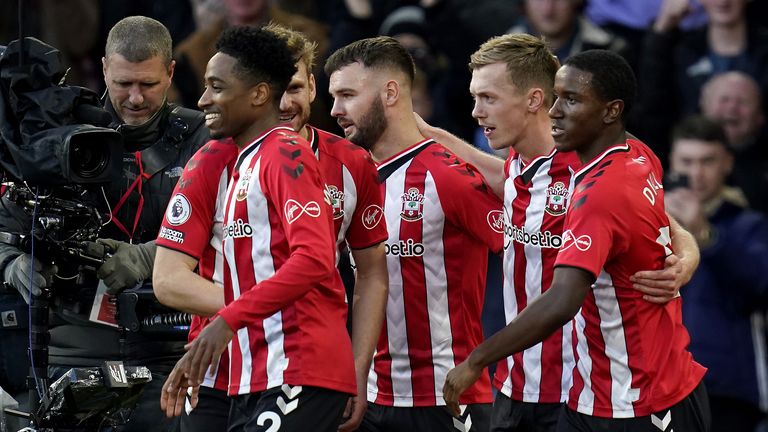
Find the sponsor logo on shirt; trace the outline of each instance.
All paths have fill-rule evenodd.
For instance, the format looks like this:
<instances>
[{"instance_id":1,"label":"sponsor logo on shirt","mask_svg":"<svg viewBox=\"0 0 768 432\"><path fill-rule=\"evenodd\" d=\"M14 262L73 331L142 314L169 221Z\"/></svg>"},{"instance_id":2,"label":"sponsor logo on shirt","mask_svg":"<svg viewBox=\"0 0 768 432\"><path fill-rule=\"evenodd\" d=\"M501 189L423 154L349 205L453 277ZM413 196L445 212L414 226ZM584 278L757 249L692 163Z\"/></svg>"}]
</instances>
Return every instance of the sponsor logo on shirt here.
<instances>
[{"instance_id":1,"label":"sponsor logo on shirt","mask_svg":"<svg viewBox=\"0 0 768 432\"><path fill-rule=\"evenodd\" d=\"M505 224L504 217L504 213L499 210L491 210L487 215L487 222L493 231L504 234L504 228Z\"/></svg>"},{"instance_id":2,"label":"sponsor logo on shirt","mask_svg":"<svg viewBox=\"0 0 768 432\"><path fill-rule=\"evenodd\" d=\"M568 190L563 182L557 182L547 188L547 197L545 211L552 216L560 216L565 214L567 208L568 194Z\"/></svg>"},{"instance_id":3,"label":"sponsor logo on shirt","mask_svg":"<svg viewBox=\"0 0 768 432\"><path fill-rule=\"evenodd\" d=\"M330 204L332 208L333 212L333 218L336 219L342 218L345 214L344 209L344 192L339 190L337 186L333 185L326 185L327 194L330 200Z\"/></svg>"},{"instance_id":4,"label":"sponsor logo on shirt","mask_svg":"<svg viewBox=\"0 0 768 432\"><path fill-rule=\"evenodd\" d=\"M561 247L563 243L563 238L560 236L549 231L540 232L528 232L524 226L520 227L513 225L505 225L505 237L522 244L534 246L542 248L552 248L557 249ZM505 241L505 249L509 246L510 241Z\"/></svg>"},{"instance_id":5,"label":"sponsor logo on shirt","mask_svg":"<svg viewBox=\"0 0 768 432\"><path fill-rule=\"evenodd\" d=\"M237 184L236 195L236 201L242 201L246 199L248 191L250 185L250 181L252 174L252 168L248 168L240 179Z\"/></svg>"},{"instance_id":6,"label":"sponsor logo on shirt","mask_svg":"<svg viewBox=\"0 0 768 432\"><path fill-rule=\"evenodd\" d=\"M175 230L165 227L161 227L159 234L159 237L179 244L183 244L184 240L184 233L180 231Z\"/></svg>"},{"instance_id":7,"label":"sponsor logo on shirt","mask_svg":"<svg viewBox=\"0 0 768 432\"><path fill-rule=\"evenodd\" d=\"M566 250L572 246L574 246L579 250L583 252L587 251L592 245L592 240L590 236L586 235L577 236L570 230L566 230L563 234L562 242L563 244L561 250Z\"/></svg>"},{"instance_id":8,"label":"sponsor logo on shirt","mask_svg":"<svg viewBox=\"0 0 768 432\"><path fill-rule=\"evenodd\" d=\"M407 257L415 257L422 256L424 252L424 248L423 244L414 242L412 238L405 241L402 240L392 245L385 243L385 254L387 255Z\"/></svg>"},{"instance_id":9,"label":"sponsor logo on shirt","mask_svg":"<svg viewBox=\"0 0 768 432\"><path fill-rule=\"evenodd\" d=\"M253 227L241 219L236 220L225 225L223 230L224 238L225 239L230 237L235 238L252 237L253 233Z\"/></svg>"},{"instance_id":10,"label":"sponsor logo on shirt","mask_svg":"<svg viewBox=\"0 0 768 432\"><path fill-rule=\"evenodd\" d=\"M187 198L182 193L177 193L171 200L166 211L166 220L172 225L176 226L185 223L189 218L191 216L192 210L191 206Z\"/></svg>"},{"instance_id":11,"label":"sponsor logo on shirt","mask_svg":"<svg viewBox=\"0 0 768 432\"><path fill-rule=\"evenodd\" d=\"M401 196L402 204L402 210L400 215L403 220L409 221L417 221L423 218L423 208L424 196L417 188L413 187L408 189L408 191Z\"/></svg>"},{"instance_id":12,"label":"sponsor logo on shirt","mask_svg":"<svg viewBox=\"0 0 768 432\"><path fill-rule=\"evenodd\" d=\"M370 230L376 227L382 219L383 215L383 211L380 206L373 204L365 208L362 214L362 224L366 229Z\"/></svg>"},{"instance_id":13,"label":"sponsor logo on shirt","mask_svg":"<svg viewBox=\"0 0 768 432\"><path fill-rule=\"evenodd\" d=\"M288 223L291 224L301 217L302 215L306 214L311 217L315 218L319 217L321 210L319 205L316 201L311 201L304 205L293 199L289 199L284 206L284 214Z\"/></svg>"}]
</instances>

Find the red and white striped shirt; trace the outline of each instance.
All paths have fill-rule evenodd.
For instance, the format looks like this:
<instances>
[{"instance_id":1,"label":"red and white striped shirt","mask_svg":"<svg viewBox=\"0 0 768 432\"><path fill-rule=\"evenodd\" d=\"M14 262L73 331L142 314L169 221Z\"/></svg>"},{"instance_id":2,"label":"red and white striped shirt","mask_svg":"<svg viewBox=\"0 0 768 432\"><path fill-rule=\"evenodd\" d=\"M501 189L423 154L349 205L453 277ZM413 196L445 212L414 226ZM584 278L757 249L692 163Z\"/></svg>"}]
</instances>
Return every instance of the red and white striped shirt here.
<instances>
[{"instance_id":1,"label":"red and white striped shirt","mask_svg":"<svg viewBox=\"0 0 768 432\"><path fill-rule=\"evenodd\" d=\"M236 333L230 344L230 395L255 393L284 384L313 386L354 394L356 390L351 343L345 327L347 309L340 277L335 267L335 246L330 201L326 196L318 162L304 139L287 127L275 127L241 150L226 194L223 249L224 259L225 306L219 314Z\"/></svg>"},{"instance_id":2,"label":"red and white striped shirt","mask_svg":"<svg viewBox=\"0 0 768 432\"><path fill-rule=\"evenodd\" d=\"M337 247L341 249L345 240L351 249L365 249L387 240L386 224L383 217L383 198L375 164L368 152L347 140L325 131L309 126L309 142L320 163L320 168L331 200Z\"/></svg>"},{"instance_id":3,"label":"red and white striped shirt","mask_svg":"<svg viewBox=\"0 0 768 432\"><path fill-rule=\"evenodd\" d=\"M212 140L198 150L186 165L167 208L157 241L158 245L192 256L198 260L198 273L204 278L223 286L223 257L221 253L223 210L223 198L238 152L236 145L231 140L221 141ZM228 357L225 351L219 363L219 368L213 376L206 374L202 385L222 390L227 390L228 378L226 371L228 367ZM210 320L193 314L188 337L189 342L194 340L202 329Z\"/></svg>"},{"instance_id":4,"label":"red and white striped shirt","mask_svg":"<svg viewBox=\"0 0 768 432\"><path fill-rule=\"evenodd\" d=\"M581 164L574 152L564 153L553 150L550 154L539 157L524 165L519 155L511 154L505 165L506 177L504 195L505 229L503 266L504 272L503 296L506 324L510 323L530 302L551 287L555 260L562 241L563 225L571 191L571 177ZM514 400L535 403L560 403L566 400L571 383L573 368L573 352L571 338L572 325L570 322L542 342L498 362L494 378L494 385L504 394Z\"/></svg>"},{"instance_id":5,"label":"red and white striped shirt","mask_svg":"<svg viewBox=\"0 0 768 432\"><path fill-rule=\"evenodd\" d=\"M687 349L689 337L681 319L681 297L676 298L663 306L644 301L641 293L633 289L629 277L638 271L663 268L665 257L672 253L669 221L664 210L664 196L661 183L662 169L657 157L640 141L630 139L625 143L611 147L581 168L574 176L574 191L566 219L562 243L555 265L581 268L593 274L596 280L574 320L575 355L578 374L574 373L568 404L571 409L592 416L614 418L641 417L669 408L689 395L702 379L706 369L694 361Z\"/></svg>"},{"instance_id":6,"label":"red and white striped shirt","mask_svg":"<svg viewBox=\"0 0 768 432\"><path fill-rule=\"evenodd\" d=\"M480 317L484 298L488 249L498 254L503 246L502 204L490 189L478 171L429 138L379 164L379 176L384 182L385 215L389 237L386 244L389 288L385 323L369 375L368 401L387 406L445 406L442 389L448 371L466 358L483 339ZM492 399L489 376L485 372L478 381L463 394L461 403L490 403Z\"/></svg>"}]
</instances>

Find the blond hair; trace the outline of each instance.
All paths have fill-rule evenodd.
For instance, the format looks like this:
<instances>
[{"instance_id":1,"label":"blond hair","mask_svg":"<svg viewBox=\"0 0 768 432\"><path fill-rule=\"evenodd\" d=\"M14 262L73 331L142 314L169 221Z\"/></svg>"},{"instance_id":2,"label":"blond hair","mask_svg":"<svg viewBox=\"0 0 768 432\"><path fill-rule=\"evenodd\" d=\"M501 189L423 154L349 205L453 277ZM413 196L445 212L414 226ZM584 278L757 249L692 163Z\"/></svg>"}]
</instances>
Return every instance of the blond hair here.
<instances>
[{"instance_id":1,"label":"blond hair","mask_svg":"<svg viewBox=\"0 0 768 432\"><path fill-rule=\"evenodd\" d=\"M276 35L285 41L296 62L303 62L307 69L308 73L311 73L314 66L316 51L318 46L317 42L310 40L307 36L300 32L273 22L271 22L262 28Z\"/></svg>"},{"instance_id":2,"label":"blond hair","mask_svg":"<svg viewBox=\"0 0 768 432\"><path fill-rule=\"evenodd\" d=\"M502 63L506 65L511 83L522 91L535 87L540 87L544 92L548 107L554 102L553 94L554 78L557 71L560 66L559 62L547 45L542 39L528 34L515 33L494 37L483 43L477 51L471 55L469 66L471 71L491 64Z\"/></svg>"}]
</instances>

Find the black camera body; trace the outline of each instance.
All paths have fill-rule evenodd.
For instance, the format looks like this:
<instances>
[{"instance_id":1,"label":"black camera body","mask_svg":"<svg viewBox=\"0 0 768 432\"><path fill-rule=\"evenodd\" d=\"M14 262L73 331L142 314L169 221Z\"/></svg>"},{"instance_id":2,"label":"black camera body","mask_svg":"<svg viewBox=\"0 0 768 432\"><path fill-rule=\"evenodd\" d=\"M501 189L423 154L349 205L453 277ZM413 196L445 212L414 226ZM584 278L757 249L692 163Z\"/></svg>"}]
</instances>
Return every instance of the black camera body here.
<instances>
[{"instance_id":1,"label":"black camera body","mask_svg":"<svg viewBox=\"0 0 768 432\"><path fill-rule=\"evenodd\" d=\"M678 188L689 188L689 177L684 174L676 173L672 172L667 175L663 180L663 186L665 191L669 191L674 190Z\"/></svg>"},{"instance_id":2,"label":"black camera body","mask_svg":"<svg viewBox=\"0 0 768 432\"><path fill-rule=\"evenodd\" d=\"M59 267L58 279L64 273L75 285L84 280L84 272L93 272L108 257L104 247L95 241L109 215L100 213L95 201L104 197L103 186L119 178L123 152L122 134L110 128L111 116L102 109L98 94L86 88L63 85L65 70L58 50L34 38L24 38L12 42L0 54L0 164L2 205L10 222L17 221L19 228L12 232L0 232L0 240ZM112 371L74 371L48 388L48 329L49 303L55 296L56 288L30 297L30 375L27 380L30 391L30 412L26 414L33 424L46 430L60 430L65 426L85 426L85 430L93 430L112 417L117 422L124 421L121 415L112 416L133 404L150 376L146 368L131 370L134 380L127 380L123 389L112 388L103 378L112 376Z\"/></svg>"},{"instance_id":3,"label":"black camera body","mask_svg":"<svg viewBox=\"0 0 768 432\"><path fill-rule=\"evenodd\" d=\"M122 151L122 135L108 127L112 117L103 110L97 94L89 89L61 84L65 74L59 51L37 39L29 37L11 42L0 57L0 165L10 180L26 182L30 186L48 187L75 184L104 184L109 182L119 173Z\"/></svg>"}]
</instances>

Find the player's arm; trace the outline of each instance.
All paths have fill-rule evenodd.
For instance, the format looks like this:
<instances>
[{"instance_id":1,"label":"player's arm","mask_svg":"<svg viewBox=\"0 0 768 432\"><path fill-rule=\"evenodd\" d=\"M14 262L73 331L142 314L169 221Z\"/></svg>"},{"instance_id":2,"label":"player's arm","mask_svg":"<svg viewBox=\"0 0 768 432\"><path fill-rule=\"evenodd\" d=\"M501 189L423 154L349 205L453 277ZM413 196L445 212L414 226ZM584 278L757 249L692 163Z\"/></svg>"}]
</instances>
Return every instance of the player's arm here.
<instances>
[{"instance_id":1,"label":"player's arm","mask_svg":"<svg viewBox=\"0 0 768 432\"><path fill-rule=\"evenodd\" d=\"M459 411L458 401L461 394L478 379L485 367L511 355L539 343L570 320L577 313L595 278L590 272L576 267L558 266L554 271L552 286L540 296L533 301L508 325L475 348L466 360L448 373L443 390L445 400L451 410L458 415Z\"/></svg>"},{"instance_id":2,"label":"player's arm","mask_svg":"<svg viewBox=\"0 0 768 432\"><path fill-rule=\"evenodd\" d=\"M362 249L352 249L351 253L356 267L352 317L352 332L351 336L358 392L349 420L340 426L339 431L356 430L359 425L367 405L366 395L368 374L374 351L381 332L381 328L384 318L388 293L388 275L383 242L376 245Z\"/></svg>"},{"instance_id":3,"label":"player's arm","mask_svg":"<svg viewBox=\"0 0 768 432\"><path fill-rule=\"evenodd\" d=\"M630 277L633 287L644 294L643 298L647 301L655 303L663 304L678 296L680 288L690 281L700 261L700 251L694 236L683 228L672 216L667 213L669 219L673 253L665 258L664 269L652 271L639 271Z\"/></svg>"},{"instance_id":4,"label":"player's arm","mask_svg":"<svg viewBox=\"0 0 768 432\"><path fill-rule=\"evenodd\" d=\"M157 249L153 274L153 288L156 296L161 303L171 308L203 316L211 316L224 306L224 299L223 288L205 279L195 272L198 263L197 259L184 253L160 246Z\"/></svg>"},{"instance_id":5,"label":"player's arm","mask_svg":"<svg viewBox=\"0 0 768 432\"><path fill-rule=\"evenodd\" d=\"M504 167L504 160L493 155L486 153L447 131L427 124L419 115L414 113L420 132L425 136L433 138L438 142L450 150L463 160L473 165L482 173L492 190L499 198L503 198L505 178Z\"/></svg>"}]
</instances>

